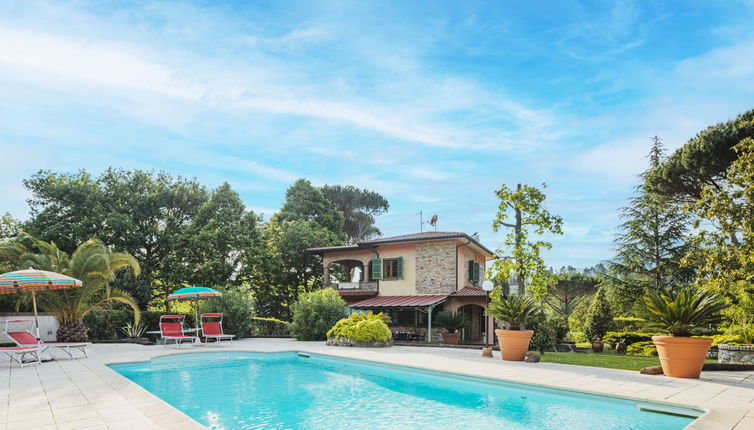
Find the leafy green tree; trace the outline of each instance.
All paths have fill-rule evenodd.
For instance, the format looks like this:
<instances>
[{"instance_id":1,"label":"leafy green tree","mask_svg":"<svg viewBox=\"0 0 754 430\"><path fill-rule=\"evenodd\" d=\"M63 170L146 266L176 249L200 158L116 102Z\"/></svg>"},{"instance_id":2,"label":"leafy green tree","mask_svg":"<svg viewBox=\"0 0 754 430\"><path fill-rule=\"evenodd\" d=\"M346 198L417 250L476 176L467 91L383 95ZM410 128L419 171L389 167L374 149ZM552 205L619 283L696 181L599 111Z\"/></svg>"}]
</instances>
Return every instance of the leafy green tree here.
<instances>
[{"instance_id":1,"label":"leafy green tree","mask_svg":"<svg viewBox=\"0 0 754 430\"><path fill-rule=\"evenodd\" d=\"M342 213L337 210L325 196L322 191L313 186L310 181L303 179L298 179L292 186L287 189L285 202L279 213L278 220L282 223L288 221L308 221L319 227L326 229L335 234L343 235L344 218Z\"/></svg>"},{"instance_id":2,"label":"leafy green tree","mask_svg":"<svg viewBox=\"0 0 754 430\"><path fill-rule=\"evenodd\" d=\"M712 223L716 229L708 230L705 224L697 223L698 232L694 238L701 250L689 254L685 260L690 264L699 263L699 271L697 282L700 286L722 293L734 305L733 314L736 306L746 306L749 297L754 296L754 226L754 139L746 138L734 148L738 158L731 165L726 173L724 185L717 187L709 186L704 188L700 199L690 207L696 214Z\"/></svg>"},{"instance_id":3,"label":"leafy green tree","mask_svg":"<svg viewBox=\"0 0 754 430\"><path fill-rule=\"evenodd\" d=\"M44 240L53 241L65 252L72 252L77 245L93 237L117 249L123 249L137 259L142 270L141 277L130 276L128 269L118 272L114 285L132 294L143 309L149 304L167 306L165 299L168 294L185 283L208 285L241 284L248 275L249 265L257 262L248 254L256 254L261 242L256 224L258 220L254 214L246 212L237 194L226 183L210 193L196 181L172 176L162 172L129 171L109 169L95 179L84 170L74 174L56 174L42 170L23 183L34 195L30 201L32 218L25 226L28 231Z\"/></svg>"},{"instance_id":4,"label":"leafy green tree","mask_svg":"<svg viewBox=\"0 0 754 430\"><path fill-rule=\"evenodd\" d=\"M566 319L582 299L595 293L598 285L600 281L597 277L577 272L565 272L557 275L555 281L547 285L547 292L544 298L544 302L558 314Z\"/></svg>"},{"instance_id":5,"label":"leafy green tree","mask_svg":"<svg viewBox=\"0 0 754 430\"><path fill-rule=\"evenodd\" d=\"M18 236L21 230L21 222L12 217L9 213L6 213L0 217L0 240L5 240L12 239Z\"/></svg>"},{"instance_id":6,"label":"leafy green tree","mask_svg":"<svg viewBox=\"0 0 754 430\"><path fill-rule=\"evenodd\" d=\"M604 290L603 288L599 288L596 294L592 297L592 301L586 311L584 318L584 332L588 339L601 338L609 331L612 330L614 324L612 312Z\"/></svg>"},{"instance_id":7,"label":"leafy green tree","mask_svg":"<svg viewBox=\"0 0 754 430\"><path fill-rule=\"evenodd\" d=\"M693 203L702 196L702 191L707 187L718 188L724 185L728 168L739 156L733 148L747 137L754 137L754 109L738 116L733 120L709 127L698 134L660 164L647 173L645 186L648 192L683 201L689 203Z\"/></svg>"},{"instance_id":8,"label":"leafy green tree","mask_svg":"<svg viewBox=\"0 0 754 430\"><path fill-rule=\"evenodd\" d=\"M641 296L648 290L663 292L674 290L688 284L693 279L694 269L681 264L682 257L691 249L688 243L690 216L680 205L657 194L647 192L643 186L638 186L637 195L632 198L629 205L622 209L621 217L623 221L619 228L620 232L615 241L616 255L610 263L610 273L615 277L613 285L620 289L619 293L630 298ZM662 141L655 135L649 156L651 168L640 176L645 180L648 175L662 164L664 154Z\"/></svg>"},{"instance_id":9,"label":"leafy green tree","mask_svg":"<svg viewBox=\"0 0 754 430\"><path fill-rule=\"evenodd\" d=\"M509 255L506 257L495 260L492 266L499 285L506 282L515 276L519 296L523 296L526 292L528 282L532 282L535 287L541 288L545 286L550 275L541 256L541 249L551 249L551 243L530 236L535 235L540 236L547 232L554 234L562 234L562 219L558 216L550 214L544 207L545 194L539 189L531 186L518 184L515 191L504 185L495 193L500 201L497 214L493 224L493 230L497 232L504 228L509 230L504 243L505 248L497 250L498 255Z\"/></svg>"},{"instance_id":10,"label":"leafy green tree","mask_svg":"<svg viewBox=\"0 0 754 430\"><path fill-rule=\"evenodd\" d=\"M321 258L304 251L308 248L343 244L345 240L343 229L343 215L334 208L319 189L313 187L309 181L300 179L287 190L285 202L280 212L272 217L267 223L264 229L264 251L253 272L251 286L260 316L290 320L293 304L301 293L308 293L321 287L323 270Z\"/></svg>"},{"instance_id":11,"label":"leafy green tree","mask_svg":"<svg viewBox=\"0 0 754 430\"><path fill-rule=\"evenodd\" d=\"M186 272L182 277L189 283L200 285L226 285L239 286L243 281L247 267L244 263L251 263L253 258L250 254L256 254L261 245L261 237L257 226L259 219L253 212L247 212L245 207L239 196L229 184L225 183L211 192L208 200L200 206L189 227L184 230L178 239L177 264L181 264Z\"/></svg>"},{"instance_id":12,"label":"leafy green tree","mask_svg":"<svg viewBox=\"0 0 754 430\"><path fill-rule=\"evenodd\" d=\"M290 328L291 333L296 339L305 341L316 340L326 340L326 335L329 330L334 327L336 323L347 315L347 306L345 302L336 291L329 289L325 289L305 294L298 298L293 307L293 318Z\"/></svg>"},{"instance_id":13,"label":"leafy green tree","mask_svg":"<svg viewBox=\"0 0 754 430\"><path fill-rule=\"evenodd\" d=\"M78 247L70 256L61 250L53 243L49 243L28 235L23 235L16 243L4 245L0 251L0 258L14 265L16 270L31 268L51 271L71 276L82 281L82 287L65 290L45 292L39 295L38 303L41 309L55 317L59 323L57 337L59 341L85 341L87 337L87 328L82 321L88 314L110 304L119 303L129 306L133 309L136 322L138 322L140 313L139 307L131 295L110 285L118 271L128 268L135 276L141 271L135 258L127 253L111 252L101 241L94 239L88 240Z\"/></svg>"},{"instance_id":14,"label":"leafy green tree","mask_svg":"<svg viewBox=\"0 0 754 430\"><path fill-rule=\"evenodd\" d=\"M362 240L373 238L381 235L380 231L375 225L375 217L387 212L389 208L389 203L383 196L376 192L351 186L331 185L326 185L319 188L332 206L344 215L344 231L348 239L348 243L356 243Z\"/></svg>"}]
</instances>

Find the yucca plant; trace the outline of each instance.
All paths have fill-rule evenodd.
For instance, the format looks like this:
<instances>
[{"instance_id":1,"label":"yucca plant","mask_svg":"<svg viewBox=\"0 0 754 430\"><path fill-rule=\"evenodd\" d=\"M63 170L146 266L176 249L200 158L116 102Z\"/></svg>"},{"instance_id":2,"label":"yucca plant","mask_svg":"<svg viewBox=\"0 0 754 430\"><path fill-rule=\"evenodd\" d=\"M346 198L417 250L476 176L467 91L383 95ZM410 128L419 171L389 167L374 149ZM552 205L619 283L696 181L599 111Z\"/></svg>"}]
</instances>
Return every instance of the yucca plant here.
<instances>
[{"instance_id":1,"label":"yucca plant","mask_svg":"<svg viewBox=\"0 0 754 430\"><path fill-rule=\"evenodd\" d=\"M143 337L143 336L146 331L147 327L140 322L138 323L128 323L123 327L121 329L126 336L133 339L139 338Z\"/></svg>"},{"instance_id":2,"label":"yucca plant","mask_svg":"<svg viewBox=\"0 0 754 430\"><path fill-rule=\"evenodd\" d=\"M434 323L437 327L445 329L449 333L453 333L466 327L467 325L465 316L462 312L442 311L435 317Z\"/></svg>"},{"instance_id":3,"label":"yucca plant","mask_svg":"<svg viewBox=\"0 0 754 430\"><path fill-rule=\"evenodd\" d=\"M726 308L726 304L717 294L706 291L693 292L689 291L682 291L676 294L662 294L652 291L644 296L646 318L653 327L667 331L671 336L682 337L690 337L695 328L717 323L721 320L721 311Z\"/></svg>"},{"instance_id":4,"label":"yucca plant","mask_svg":"<svg viewBox=\"0 0 754 430\"><path fill-rule=\"evenodd\" d=\"M73 289L47 292L38 296L39 308L56 318L59 324L57 336L59 341L83 341L87 339L87 329L82 321L86 315L111 303L120 303L130 306L134 312L135 324L139 322L140 310L132 296L122 290L111 288L109 284L117 271L129 267L136 276L140 273L140 266L134 257L126 253L111 252L100 240L92 239L80 245L70 257L53 243L43 241L23 232L18 240L0 247L0 259L5 266L17 270L32 268L51 271L71 276L82 281L82 287ZM25 300L28 295L22 296Z\"/></svg>"},{"instance_id":5,"label":"yucca plant","mask_svg":"<svg viewBox=\"0 0 754 430\"><path fill-rule=\"evenodd\" d=\"M528 320L535 317L539 314L540 308L536 301L532 298L528 296L509 296L511 297L499 299L493 299L490 303L485 315L491 316L503 322L511 330L521 330L526 322Z\"/></svg>"}]
</instances>

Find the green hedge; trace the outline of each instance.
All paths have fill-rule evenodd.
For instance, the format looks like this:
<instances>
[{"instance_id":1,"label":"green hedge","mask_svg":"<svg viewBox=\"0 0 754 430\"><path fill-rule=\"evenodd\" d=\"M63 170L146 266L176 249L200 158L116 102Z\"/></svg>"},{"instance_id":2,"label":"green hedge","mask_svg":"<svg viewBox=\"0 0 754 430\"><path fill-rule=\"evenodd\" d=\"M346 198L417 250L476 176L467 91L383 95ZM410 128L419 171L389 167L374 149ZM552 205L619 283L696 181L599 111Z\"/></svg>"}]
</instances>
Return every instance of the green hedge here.
<instances>
[{"instance_id":1,"label":"green hedge","mask_svg":"<svg viewBox=\"0 0 754 430\"><path fill-rule=\"evenodd\" d=\"M711 347L716 348L720 344L738 345L742 345L745 343L742 337L738 335L726 334L716 335L710 336L713 340Z\"/></svg>"},{"instance_id":2,"label":"green hedge","mask_svg":"<svg viewBox=\"0 0 754 430\"><path fill-rule=\"evenodd\" d=\"M658 355L656 347L653 341L642 341L633 343L626 348L626 353L630 355L649 356L656 356Z\"/></svg>"},{"instance_id":3,"label":"green hedge","mask_svg":"<svg viewBox=\"0 0 754 430\"><path fill-rule=\"evenodd\" d=\"M322 340L327 340L326 335L329 329L335 325L340 319L347 315L348 309L346 303L337 292L331 289L325 289L308 293L299 297L292 307L293 315L293 320L289 327L292 336L299 340L305 341Z\"/></svg>"},{"instance_id":4,"label":"green hedge","mask_svg":"<svg viewBox=\"0 0 754 430\"><path fill-rule=\"evenodd\" d=\"M618 332L610 331L605 334L603 341L607 346L612 347L618 342L623 339L627 346L638 342L646 342L651 341L651 336L663 335L659 333L628 332Z\"/></svg>"},{"instance_id":5,"label":"green hedge","mask_svg":"<svg viewBox=\"0 0 754 430\"><path fill-rule=\"evenodd\" d=\"M84 323L88 330L89 339L96 341L124 339L126 336L121 329L128 323L133 323L133 314L130 310L120 309L110 309L106 310L100 310L92 312L84 318ZM159 330L159 322L160 316L165 314L165 312L157 311L141 311L141 324L147 327L147 331ZM193 327L194 323L194 319L193 315L186 315L186 326Z\"/></svg>"}]
</instances>

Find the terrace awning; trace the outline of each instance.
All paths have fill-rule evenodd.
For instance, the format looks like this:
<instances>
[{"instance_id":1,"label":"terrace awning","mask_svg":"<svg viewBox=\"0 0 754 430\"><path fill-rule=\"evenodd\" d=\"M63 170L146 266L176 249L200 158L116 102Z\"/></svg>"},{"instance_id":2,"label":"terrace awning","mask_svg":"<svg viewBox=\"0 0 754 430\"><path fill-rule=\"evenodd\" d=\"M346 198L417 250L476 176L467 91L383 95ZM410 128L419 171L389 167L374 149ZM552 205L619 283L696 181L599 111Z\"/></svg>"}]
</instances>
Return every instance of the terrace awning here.
<instances>
[{"instance_id":1,"label":"terrace awning","mask_svg":"<svg viewBox=\"0 0 754 430\"><path fill-rule=\"evenodd\" d=\"M381 296L368 299L350 305L351 308L361 308L365 309L372 308L388 308L427 307L436 305L446 300L448 296L446 295L415 295L411 296Z\"/></svg>"},{"instance_id":2,"label":"terrace awning","mask_svg":"<svg viewBox=\"0 0 754 430\"><path fill-rule=\"evenodd\" d=\"M427 342L431 342L432 324L432 311L434 307L444 302L448 299L448 295L415 295L411 296L380 296L361 301L350 305L350 308L361 309L390 308L425 308L428 315L428 319Z\"/></svg>"}]
</instances>

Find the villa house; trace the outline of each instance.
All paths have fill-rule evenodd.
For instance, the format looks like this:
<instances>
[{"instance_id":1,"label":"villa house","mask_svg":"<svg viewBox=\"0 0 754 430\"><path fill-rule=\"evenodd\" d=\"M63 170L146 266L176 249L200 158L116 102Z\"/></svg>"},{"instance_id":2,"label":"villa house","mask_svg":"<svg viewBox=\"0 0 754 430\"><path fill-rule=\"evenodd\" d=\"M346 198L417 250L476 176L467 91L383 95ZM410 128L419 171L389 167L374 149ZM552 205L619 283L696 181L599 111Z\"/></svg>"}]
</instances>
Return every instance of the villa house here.
<instances>
[{"instance_id":1,"label":"villa house","mask_svg":"<svg viewBox=\"0 0 754 430\"><path fill-rule=\"evenodd\" d=\"M392 237L385 237L364 241L351 245L316 248L311 248L306 251L323 257L325 287L334 289L345 299L351 309L361 311L384 312L392 317L391 331L407 333L410 338L420 338L437 342L441 337L442 330L432 326L432 317L442 310L461 311L466 315L468 327L461 332L461 341L483 344L485 338L493 340L492 320L484 317L487 300L485 291L480 288L484 275L487 261L494 258L494 254L479 242L478 237L456 232L424 232Z\"/></svg>"}]
</instances>

